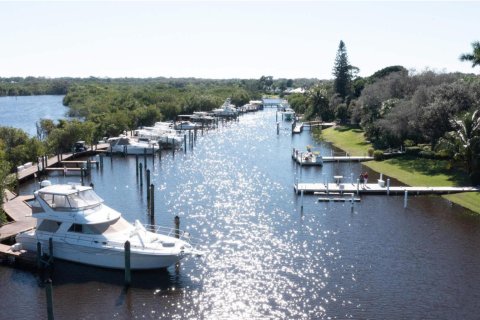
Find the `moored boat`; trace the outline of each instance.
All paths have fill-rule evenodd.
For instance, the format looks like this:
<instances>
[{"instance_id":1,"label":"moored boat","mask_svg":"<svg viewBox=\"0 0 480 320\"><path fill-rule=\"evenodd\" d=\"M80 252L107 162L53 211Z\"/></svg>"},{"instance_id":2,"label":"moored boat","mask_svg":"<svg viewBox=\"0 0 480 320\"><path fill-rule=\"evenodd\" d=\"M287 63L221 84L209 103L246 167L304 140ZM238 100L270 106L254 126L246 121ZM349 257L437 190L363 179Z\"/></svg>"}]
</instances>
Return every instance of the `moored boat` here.
<instances>
[{"instance_id":1,"label":"moored boat","mask_svg":"<svg viewBox=\"0 0 480 320\"><path fill-rule=\"evenodd\" d=\"M101 267L120 269L125 268L125 255L124 246L127 240L131 243L131 269L150 269L165 268L177 262L188 255L197 255L202 253L195 249L186 233L171 229L162 229L158 227L147 228L138 221L132 224L125 220L120 213L104 204L102 199L90 187L71 185L52 185L44 181L43 188L35 192L35 202L32 207L33 217L37 219L36 229L18 234L16 238L19 247L29 250L36 251L38 241L44 248L48 248L50 238L53 244L53 257L65 260Z\"/></svg>"}]
</instances>

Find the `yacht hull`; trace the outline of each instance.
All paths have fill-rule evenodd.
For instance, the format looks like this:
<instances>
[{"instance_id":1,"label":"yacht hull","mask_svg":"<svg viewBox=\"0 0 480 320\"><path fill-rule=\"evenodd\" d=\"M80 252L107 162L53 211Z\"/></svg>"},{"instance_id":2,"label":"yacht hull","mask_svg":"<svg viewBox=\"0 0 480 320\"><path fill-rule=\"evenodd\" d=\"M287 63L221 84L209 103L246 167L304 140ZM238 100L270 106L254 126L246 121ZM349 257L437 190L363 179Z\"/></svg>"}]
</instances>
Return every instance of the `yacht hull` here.
<instances>
[{"instance_id":1,"label":"yacht hull","mask_svg":"<svg viewBox=\"0 0 480 320\"><path fill-rule=\"evenodd\" d=\"M130 155L142 155L146 153L147 155L151 155L154 153L159 151L158 146L153 147L153 153L152 151L152 147L143 148L145 147L126 146L128 147L124 149L124 146L114 146L110 148L110 151L114 153L124 153Z\"/></svg>"},{"instance_id":2,"label":"yacht hull","mask_svg":"<svg viewBox=\"0 0 480 320\"><path fill-rule=\"evenodd\" d=\"M53 256L60 259L83 264L105 268L118 269L125 269L125 254L123 248L119 247L113 247L99 243L95 245L91 243L84 245L80 243L69 243L62 239L57 239L52 236L53 250ZM141 270L166 268L180 261L186 255L180 252L176 253L162 253L142 252L142 250L137 248L131 248L130 262L132 270ZM43 252L48 253L49 243L48 238L42 239L30 233L23 233L16 236L16 241L22 244L22 248L31 251L36 252L37 248L37 242L41 243Z\"/></svg>"}]
</instances>

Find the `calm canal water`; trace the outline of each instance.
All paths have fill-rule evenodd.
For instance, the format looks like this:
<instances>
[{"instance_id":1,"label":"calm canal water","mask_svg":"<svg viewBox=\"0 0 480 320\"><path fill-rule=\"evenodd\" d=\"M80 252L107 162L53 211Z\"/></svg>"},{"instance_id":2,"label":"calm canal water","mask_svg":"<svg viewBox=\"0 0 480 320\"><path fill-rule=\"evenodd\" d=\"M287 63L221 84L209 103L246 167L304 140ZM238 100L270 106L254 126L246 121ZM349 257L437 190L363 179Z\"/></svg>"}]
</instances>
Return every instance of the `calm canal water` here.
<instances>
[{"instance_id":1,"label":"calm canal water","mask_svg":"<svg viewBox=\"0 0 480 320\"><path fill-rule=\"evenodd\" d=\"M65 115L68 110L62 103L64 95L44 95L42 96L30 96L8 97L0 97L0 126L9 126L22 129L31 136L36 136L36 123L41 119L50 119L55 120L67 118Z\"/></svg>"},{"instance_id":2,"label":"calm canal water","mask_svg":"<svg viewBox=\"0 0 480 320\"><path fill-rule=\"evenodd\" d=\"M313 144L330 154L329 145L314 143L308 131L292 137L289 130L289 123L282 123L281 135L276 135L275 110L267 110L243 116L238 120L198 137L194 152L163 153L162 159L148 160L146 165L152 170L156 193L156 224L172 227L174 215L180 215L182 228L201 240L208 254L201 258L190 258L181 262L180 268L132 273L133 286L126 292L123 287L123 273L57 261L53 277L54 291L54 313L60 319L129 319L134 318L161 319L318 319L322 318L383 319L389 318L476 319L480 303L480 220L439 197L418 196L410 198L406 210L401 196L365 196L351 209L350 204L334 203L318 203L315 196L304 196L304 212L300 212L300 199L293 191L294 180L310 181L332 179L333 175L356 176L365 168L358 164L327 164L322 168L298 168L290 158L292 146L304 150L306 145ZM103 169L93 170L86 183L93 182L96 190L108 205L120 211L132 222L135 218L148 223L145 190L140 187L136 177L134 157L105 158ZM35 273L0 265L0 309L10 311L8 318L46 319L45 291ZM54 182L80 181L79 177L51 176ZM33 183L22 186L21 193L31 193L35 187ZM8 314L1 312L0 319Z\"/></svg>"}]
</instances>

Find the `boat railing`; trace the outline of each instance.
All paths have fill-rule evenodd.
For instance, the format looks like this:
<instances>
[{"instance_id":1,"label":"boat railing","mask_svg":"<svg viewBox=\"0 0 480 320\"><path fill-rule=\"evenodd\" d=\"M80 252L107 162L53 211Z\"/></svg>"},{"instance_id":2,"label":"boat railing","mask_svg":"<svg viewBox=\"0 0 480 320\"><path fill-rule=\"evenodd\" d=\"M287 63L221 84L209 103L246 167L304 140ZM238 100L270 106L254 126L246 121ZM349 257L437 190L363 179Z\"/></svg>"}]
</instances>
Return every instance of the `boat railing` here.
<instances>
[{"instance_id":1,"label":"boat railing","mask_svg":"<svg viewBox=\"0 0 480 320\"><path fill-rule=\"evenodd\" d=\"M61 239L66 242L72 241L76 244L90 245L95 246L106 246L119 248L123 248L125 242L119 241L120 240L102 238L95 234L71 233L66 233L62 235L52 235L53 240L54 238ZM167 236L181 240L189 244L193 249L198 250L200 242L198 238L194 238L186 231L178 229L159 226L157 225L151 225L145 224L144 226L146 231L150 231L156 234ZM131 248L145 249L145 246L141 245L136 245L132 243ZM150 244L150 248L154 248L162 244L158 243L155 245Z\"/></svg>"},{"instance_id":2,"label":"boat railing","mask_svg":"<svg viewBox=\"0 0 480 320\"><path fill-rule=\"evenodd\" d=\"M157 234L173 237L177 238L186 242L195 247L199 244L199 240L200 239L191 237L190 233L187 231L174 228L159 226L160 225L144 224L143 225L146 229L147 230L153 232Z\"/></svg>"}]
</instances>

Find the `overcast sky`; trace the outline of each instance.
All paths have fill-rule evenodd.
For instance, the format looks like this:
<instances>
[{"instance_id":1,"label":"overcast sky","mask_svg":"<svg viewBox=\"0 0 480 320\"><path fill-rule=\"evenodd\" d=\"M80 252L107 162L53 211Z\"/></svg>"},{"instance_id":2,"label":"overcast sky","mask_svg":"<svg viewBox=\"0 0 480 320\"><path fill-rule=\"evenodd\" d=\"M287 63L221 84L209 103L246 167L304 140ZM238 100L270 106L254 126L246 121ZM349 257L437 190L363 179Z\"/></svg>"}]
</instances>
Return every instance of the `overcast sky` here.
<instances>
[{"instance_id":1,"label":"overcast sky","mask_svg":"<svg viewBox=\"0 0 480 320\"><path fill-rule=\"evenodd\" d=\"M470 64L458 60L460 53L471 52L471 42L480 39L480 2L388 2L264 1L168 2L162 1L140 2L37 2L0 2L0 77L16 76L75 77L153 77L258 78L263 75L271 75L277 78L297 78L301 77L329 79L340 39L345 42L351 64L360 68L360 75L367 76L380 69L393 64L420 71L426 68L442 71L474 72Z\"/></svg>"}]
</instances>

